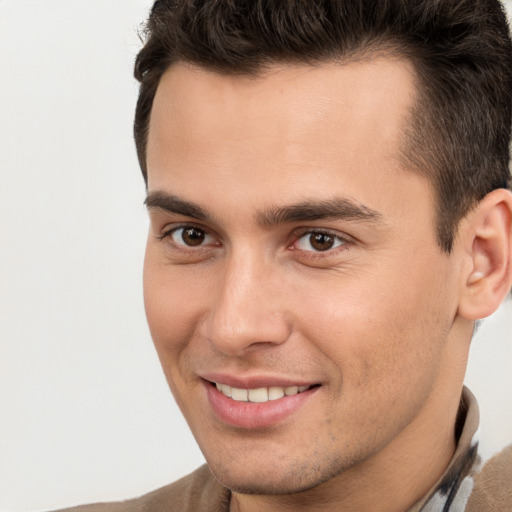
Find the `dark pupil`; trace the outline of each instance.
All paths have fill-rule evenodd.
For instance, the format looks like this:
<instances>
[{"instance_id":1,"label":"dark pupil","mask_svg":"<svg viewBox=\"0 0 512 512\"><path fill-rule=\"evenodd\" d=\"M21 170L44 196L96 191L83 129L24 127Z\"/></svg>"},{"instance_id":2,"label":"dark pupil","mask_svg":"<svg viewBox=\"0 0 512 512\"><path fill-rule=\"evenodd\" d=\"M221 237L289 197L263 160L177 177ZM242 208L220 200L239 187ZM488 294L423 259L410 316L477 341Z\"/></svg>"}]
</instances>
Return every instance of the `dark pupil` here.
<instances>
[{"instance_id":1,"label":"dark pupil","mask_svg":"<svg viewBox=\"0 0 512 512\"><path fill-rule=\"evenodd\" d=\"M183 229L182 238L185 243L190 246L195 246L199 245L204 241L205 235L204 231L198 229L193 227Z\"/></svg>"},{"instance_id":2,"label":"dark pupil","mask_svg":"<svg viewBox=\"0 0 512 512\"><path fill-rule=\"evenodd\" d=\"M324 251L329 249L333 247L334 241L334 237L328 234L320 233L312 233L310 236L310 242L312 247L319 251Z\"/></svg>"}]
</instances>

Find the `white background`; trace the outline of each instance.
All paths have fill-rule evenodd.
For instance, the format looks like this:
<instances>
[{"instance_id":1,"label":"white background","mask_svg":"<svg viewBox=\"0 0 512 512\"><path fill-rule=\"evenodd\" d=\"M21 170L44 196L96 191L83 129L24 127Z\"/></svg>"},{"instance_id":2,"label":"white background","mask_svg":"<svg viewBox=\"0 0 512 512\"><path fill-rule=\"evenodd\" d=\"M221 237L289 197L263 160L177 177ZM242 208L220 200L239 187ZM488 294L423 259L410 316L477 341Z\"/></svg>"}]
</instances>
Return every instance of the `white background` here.
<instances>
[{"instance_id":1,"label":"white background","mask_svg":"<svg viewBox=\"0 0 512 512\"><path fill-rule=\"evenodd\" d=\"M141 272L147 223L143 206L144 188L132 143L131 126L137 86L131 75L134 57L140 45L136 30L153 2L145 0L0 0L0 512L44 510L78 503L135 496L176 479L202 463L201 456L168 391L145 322L142 299ZM490 453L512 438L512 306L511 301L483 325L473 343L468 382L481 403L486 451Z\"/></svg>"}]
</instances>

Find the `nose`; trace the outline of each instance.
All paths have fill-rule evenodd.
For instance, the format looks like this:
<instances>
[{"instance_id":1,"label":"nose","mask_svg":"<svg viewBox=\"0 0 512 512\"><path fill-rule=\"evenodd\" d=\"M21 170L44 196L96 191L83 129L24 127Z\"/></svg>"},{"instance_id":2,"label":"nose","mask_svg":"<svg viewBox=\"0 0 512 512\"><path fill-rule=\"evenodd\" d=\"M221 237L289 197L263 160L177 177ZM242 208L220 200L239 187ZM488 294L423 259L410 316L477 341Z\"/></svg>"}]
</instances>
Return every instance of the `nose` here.
<instances>
[{"instance_id":1,"label":"nose","mask_svg":"<svg viewBox=\"0 0 512 512\"><path fill-rule=\"evenodd\" d=\"M234 255L224 264L223 271L218 274L218 292L206 324L206 337L220 351L229 356L241 356L249 349L266 346L283 344L290 336L291 328L287 315L283 291L276 270L272 268L272 264L265 263L262 258L250 258L245 255Z\"/></svg>"}]
</instances>

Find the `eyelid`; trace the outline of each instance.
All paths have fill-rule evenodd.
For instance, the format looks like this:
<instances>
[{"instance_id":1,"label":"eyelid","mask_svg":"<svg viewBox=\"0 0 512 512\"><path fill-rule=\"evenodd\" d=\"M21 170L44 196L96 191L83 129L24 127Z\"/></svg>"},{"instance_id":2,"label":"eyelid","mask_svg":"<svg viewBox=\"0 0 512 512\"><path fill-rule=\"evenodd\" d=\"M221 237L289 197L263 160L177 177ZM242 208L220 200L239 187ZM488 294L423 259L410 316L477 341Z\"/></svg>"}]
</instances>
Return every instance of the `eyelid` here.
<instances>
[{"instance_id":1,"label":"eyelid","mask_svg":"<svg viewBox=\"0 0 512 512\"><path fill-rule=\"evenodd\" d=\"M315 233L327 234L340 239L346 242L353 241L353 237L343 232L334 229L312 226L314 227L305 227L299 228L294 230L293 236L297 239L305 235Z\"/></svg>"},{"instance_id":2,"label":"eyelid","mask_svg":"<svg viewBox=\"0 0 512 512\"><path fill-rule=\"evenodd\" d=\"M350 245L354 243L354 239L350 236L333 229L317 227L302 227L294 230L291 242L287 244L288 248L294 250L304 253L309 253L308 257L313 258L327 257L340 250L346 250ZM205 226L195 222L183 222L169 223L165 224L160 233L154 236L161 241L166 241L176 249L188 251L190 250L195 251L212 247L212 243L201 244L195 247L184 244L177 244L172 239L172 234L181 229L190 228L194 228L202 231L214 240L214 245L218 246L222 245L218 235ZM315 233L319 233L329 235L339 240L341 244L335 247L321 251L308 250L295 247L298 241L303 237Z\"/></svg>"},{"instance_id":3,"label":"eyelid","mask_svg":"<svg viewBox=\"0 0 512 512\"><path fill-rule=\"evenodd\" d=\"M180 222L178 223L169 223L164 226L159 234L155 235L158 240L163 241L167 241L175 246L181 249L185 248L196 250L209 246L209 244L200 245L194 248L194 246L188 246L185 244L176 244L172 239L172 234L181 229L192 228L202 231L208 236L215 240L219 239L210 230L203 226L194 222ZM218 241L216 245L220 245Z\"/></svg>"},{"instance_id":4,"label":"eyelid","mask_svg":"<svg viewBox=\"0 0 512 512\"><path fill-rule=\"evenodd\" d=\"M346 250L350 244L354 242L353 238L343 233L338 232L338 231L326 228L302 228L295 231L292 243L288 245L291 249L305 253L309 253L308 257L326 257L340 250ZM328 235L335 238L341 242L341 244L335 247L323 251L319 251L300 249L295 246L299 240L305 236L310 235L315 233Z\"/></svg>"}]
</instances>

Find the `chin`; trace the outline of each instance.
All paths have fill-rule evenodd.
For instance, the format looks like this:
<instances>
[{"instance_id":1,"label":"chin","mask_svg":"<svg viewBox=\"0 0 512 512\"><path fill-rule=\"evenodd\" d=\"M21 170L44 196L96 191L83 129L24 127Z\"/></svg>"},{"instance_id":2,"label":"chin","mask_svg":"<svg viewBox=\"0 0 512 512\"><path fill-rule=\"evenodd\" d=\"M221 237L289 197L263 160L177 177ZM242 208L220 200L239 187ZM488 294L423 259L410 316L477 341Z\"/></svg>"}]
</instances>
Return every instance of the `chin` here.
<instances>
[{"instance_id":1,"label":"chin","mask_svg":"<svg viewBox=\"0 0 512 512\"><path fill-rule=\"evenodd\" d=\"M254 475L252 478L224 478L224 475L218 475L212 471L215 476L223 486L238 494L257 495L288 495L303 492L315 487L323 482L306 482L302 477L292 481L288 478L284 479L283 478L271 479L267 477L262 477L262 473Z\"/></svg>"},{"instance_id":2,"label":"chin","mask_svg":"<svg viewBox=\"0 0 512 512\"><path fill-rule=\"evenodd\" d=\"M300 493L316 487L332 479L346 469L339 460L322 466L314 466L304 462L281 465L272 462L269 469L263 464L257 464L255 468L250 468L246 465L238 466L229 461L225 464L207 461L211 472L222 485L234 492L241 494L264 495L284 495Z\"/></svg>"}]
</instances>

